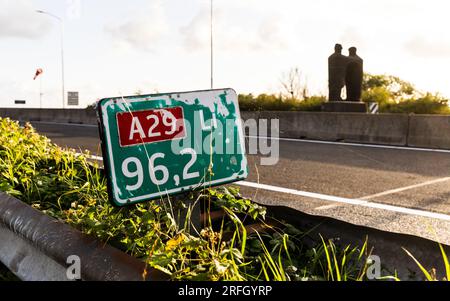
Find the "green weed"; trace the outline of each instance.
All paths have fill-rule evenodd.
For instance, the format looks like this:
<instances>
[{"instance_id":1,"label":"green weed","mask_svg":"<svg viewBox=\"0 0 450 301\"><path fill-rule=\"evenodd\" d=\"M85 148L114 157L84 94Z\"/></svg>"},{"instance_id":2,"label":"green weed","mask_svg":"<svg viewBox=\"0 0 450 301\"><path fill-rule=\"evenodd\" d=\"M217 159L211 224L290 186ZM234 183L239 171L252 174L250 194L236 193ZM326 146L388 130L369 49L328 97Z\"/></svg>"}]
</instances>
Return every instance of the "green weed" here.
<instances>
[{"instance_id":1,"label":"green weed","mask_svg":"<svg viewBox=\"0 0 450 301\"><path fill-rule=\"evenodd\" d=\"M146 262L150 266L165 272L174 280L248 280L252 281L267 280L275 281L328 280L364 280L367 244L361 248L348 246L341 248L329 240L312 237L308 230L302 230L285 223L264 233L250 233L245 226L250 223L265 223L267 212L265 208L240 195L238 189L233 187L206 188L180 196L137 204L122 208L113 207L108 200L107 185L103 170L95 163L88 160L88 153L79 156L73 150L60 148L45 137L37 134L29 123L22 127L18 122L0 118L0 190L18 198L35 208L92 236ZM213 226L209 213L204 229L194 229L191 221L192 207L186 209L186 203L195 204L201 202L207 205L207 210L223 210L225 216L219 226ZM179 221L180 212L188 215L182 225Z\"/></svg>"}]
</instances>

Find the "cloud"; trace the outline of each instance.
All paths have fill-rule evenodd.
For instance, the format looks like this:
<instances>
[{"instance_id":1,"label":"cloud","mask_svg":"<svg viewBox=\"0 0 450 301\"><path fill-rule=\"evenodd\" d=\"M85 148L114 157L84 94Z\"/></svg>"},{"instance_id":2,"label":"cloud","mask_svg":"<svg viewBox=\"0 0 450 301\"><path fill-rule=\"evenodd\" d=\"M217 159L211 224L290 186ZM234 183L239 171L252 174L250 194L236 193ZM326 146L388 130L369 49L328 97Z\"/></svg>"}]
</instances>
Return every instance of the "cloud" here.
<instances>
[{"instance_id":1,"label":"cloud","mask_svg":"<svg viewBox=\"0 0 450 301\"><path fill-rule=\"evenodd\" d=\"M450 58L450 42L447 40L435 40L425 38L420 36L416 36L405 43L404 48L408 52L414 56L422 58Z\"/></svg>"},{"instance_id":2,"label":"cloud","mask_svg":"<svg viewBox=\"0 0 450 301\"><path fill-rule=\"evenodd\" d=\"M269 44L270 47L279 48L283 48L287 47L288 43L288 39L286 35L287 29L280 24L287 24L280 22L280 18L276 16L271 16L265 18L260 24L258 30L258 43L260 48L267 48Z\"/></svg>"},{"instance_id":3,"label":"cloud","mask_svg":"<svg viewBox=\"0 0 450 301\"><path fill-rule=\"evenodd\" d=\"M14 38L37 39L42 37L50 31L52 27L51 20L42 16L35 12L35 9L30 0L0 0L0 38Z\"/></svg>"},{"instance_id":4,"label":"cloud","mask_svg":"<svg viewBox=\"0 0 450 301\"><path fill-rule=\"evenodd\" d=\"M168 28L169 28L165 11L161 1L156 1L139 12L134 15L133 18L119 25L109 25L105 26L105 31L110 34L115 42L120 42L131 47L145 50L156 51L156 45L168 32Z\"/></svg>"},{"instance_id":5,"label":"cloud","mask_svg":"<svg viewBox=\"0 0 450 301\"><path fill-rule=\"evenodd\" d=\"M214 16L214 38L216 47L222 50L233 51L254 51L280 49L286 48L288 43L287 32L289 31L284 28L286 24L280 21L280 16L272 14L261 18L260 22L251 22L254 20L245 20L249 22L231 22L227 15L231 12L224 9L217 9ZM208 48L210 41L210 13L208 9L203 9L193 17L187 25L180 28L179 32L182 37L184 47L189 51L194 51Z\"/></svg>"},{"instance_id":6,"label":"cloud","mask_svg":"<svg viewBox=\"0 0 450 301\"><path fill-rule=\"evenodd\" d=\"M189 51L202 49L209 43L209 39L210 35L209 30L209 24L207 23L210 17L209 16L207 10L201 10L187 25L180 28L180 33L183 37L184 47Z\"/></svg>"},{"instance_id":7,"label":"cloud","mask_svg":"<svg viewBox=\"0 0 450 301\"><path fill-rule=\"evenodd\" d=\"M363 37L357 29L353 27L347 27L340 37L339 41L343 44L344 48L344 49L348 49L349 47L353 47L364 48L366 43Z\"/></svg>"}]
</instances>

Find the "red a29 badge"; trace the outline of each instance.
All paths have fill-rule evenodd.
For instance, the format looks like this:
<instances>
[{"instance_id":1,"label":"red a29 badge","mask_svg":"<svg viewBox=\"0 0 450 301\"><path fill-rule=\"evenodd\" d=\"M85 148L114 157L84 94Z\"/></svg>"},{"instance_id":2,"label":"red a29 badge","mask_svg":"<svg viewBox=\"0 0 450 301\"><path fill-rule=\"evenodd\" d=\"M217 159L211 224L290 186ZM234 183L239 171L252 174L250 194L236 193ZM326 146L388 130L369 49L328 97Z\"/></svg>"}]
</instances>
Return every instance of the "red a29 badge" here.
<instances>
[{"instance_id":1,"label":"red a29 badge","mask_svg":"<svg viewBox=\"0 0 450 301\"><path fill-rule=\"evenodd\" d=\"M174 108L129 112L117 113L117 120L120 144L123 147L169 140L185 137L185 131L183 111L182 107L174 107Z\"/></svg>"}]
</instances>

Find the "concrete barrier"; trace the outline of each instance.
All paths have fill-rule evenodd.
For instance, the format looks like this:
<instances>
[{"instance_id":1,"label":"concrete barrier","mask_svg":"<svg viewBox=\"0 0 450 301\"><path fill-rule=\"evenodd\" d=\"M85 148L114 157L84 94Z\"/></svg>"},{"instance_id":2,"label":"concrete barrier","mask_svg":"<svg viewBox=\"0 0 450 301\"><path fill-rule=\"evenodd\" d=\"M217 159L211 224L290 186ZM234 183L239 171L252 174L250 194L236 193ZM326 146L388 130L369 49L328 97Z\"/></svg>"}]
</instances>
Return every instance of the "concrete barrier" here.
<instances>
[{"instance_id":1,"label":"concrete barrier","mask_svg":"<svg viewBox=\"0 0 450 301\"><path fill-rule=\"evenodd\" d=\"M60 109L0 109L0 117L9 117L12 119L22 121L33 121L52 122L63 123L86 124L90 124L94 125L97 124L97 120L96 113L94 109L70 109L66 110Z\"/></svg>"},{"instance_id":2,"label":"concrete barrier","mask_svg":"<svg viewBox=\"0 0 450 301\"><path fill-rule=\"evenodd\" d=\"M335 113L313 112L261 112L258 119L280 119L280 137L287 138L312 139L338 141L393 145L400 146L407 146L408 120L408 115L404 114L380 114L374 115L354 113ZM248 118L254 118L255 114L248 114L251 112L243 112L242 116L245 121Z\"/></svg>"},{"instance_id":3,"label":"concrete barrier","mask_svg":"<svg viewBox=\"0 0 450 301\"><path fill-rule=\"evenodd\" d=\"M321 140L363 143L432 148L450 149L450 116L436 115L379 114L343 113L313 112L289 112L264 111L260 112L240 112L244 121L253 120L258 121L264 119L268 120L279 119L279 125L280 137L285 138ZM0 117L8 117L21 121L37 121L97 125L97 120L95 109L72 109L68 110L56 109L0 109Z\"/></svg>"},{"instance_id":4,"label":"concrete barrier","mask_svg":"<svg viewBox=\"0 0 450 301\"><path fill-rule=\"evenodd\" d=\"M280 133L280 137L287 138L298 138L326 140L337 140L337 130L338 114L313 112L261 112L260 119L265 119L269 120L274 119L279 119Z\"/></svg>"},{"instance_id":5,"label":"concrete barrier","mask_svg":"<svg viewBox=\"0 0 450 301\"><path fill-rule=\"evenodd\" d=\"M357 142L377 144L386 144L388 145L407 146L408 119L408 115L404 114L354 114L356 113L346 114L332 113L337 115L337 140L342 140L350 142Z\"/></svg>"},{"instance_id":6,"label":"concrete barrier","mask_svg":"<svg viewBox=\"0 0 450 301\"><path fill-rule=\"evenodd\" d=\"M408 145L414 147L435 148L450 149L450 116L438 115L410 115L408 139Z\"/></svg>"}]
</instances>

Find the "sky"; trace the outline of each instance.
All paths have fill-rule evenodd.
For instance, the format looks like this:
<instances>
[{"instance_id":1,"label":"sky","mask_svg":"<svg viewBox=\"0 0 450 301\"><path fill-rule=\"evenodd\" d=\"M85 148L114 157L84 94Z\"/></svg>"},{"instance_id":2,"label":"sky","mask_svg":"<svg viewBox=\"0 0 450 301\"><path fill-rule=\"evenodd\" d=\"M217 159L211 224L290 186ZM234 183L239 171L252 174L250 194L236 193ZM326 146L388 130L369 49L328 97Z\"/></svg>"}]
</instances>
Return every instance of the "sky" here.
<instances>
[{"instance_id":1,"label":"sky","mask_svg":"<svg viewBox=\"0 0 450 301\"><path fill-rule=\"evenodd\" d=\"M59 16L63 21L64 31L65 91L78 91L80 95L80 106L84 107L102 98L140 93L191 91L210 89L210 0L0 0L0 107L14 107L14 100L27 100L27 107L39 107L42 98L42 107L62 107L60 23L50 16L36 13L37 9ZM348 47L357 46L359 55L364 59L365 73L394 75L413 83L419 90L435 92L450 98L450 86L448 76L450 69L450 1L444 0L214 0L214 88L233 88L239 93L278 93L281 89L280 79L293 68L299 68L303 80L311 93L325 95L327 91L327 58L333 51L335 42L343 44L346 55ZM45 71L36 81L32 80L37 67Z\"/></svg>"}]
</instances>

